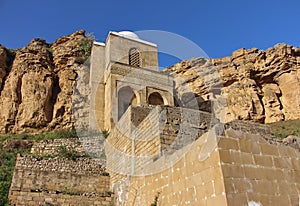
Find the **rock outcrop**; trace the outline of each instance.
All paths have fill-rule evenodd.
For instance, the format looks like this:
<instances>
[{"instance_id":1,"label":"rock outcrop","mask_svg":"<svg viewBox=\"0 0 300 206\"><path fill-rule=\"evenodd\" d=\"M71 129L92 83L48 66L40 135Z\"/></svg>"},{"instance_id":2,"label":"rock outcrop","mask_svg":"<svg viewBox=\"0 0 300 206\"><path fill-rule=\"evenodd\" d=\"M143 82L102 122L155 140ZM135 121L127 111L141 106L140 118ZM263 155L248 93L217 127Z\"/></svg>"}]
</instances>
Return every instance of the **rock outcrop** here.
<instances>
[{"instance_id":1,"label":"rock outcrop","mask_svg":"<svg viewBox=\"0 0 300 206\"><path fill-rule=\"evenodd\" d=\"M0 133L19 133L28 132L32 133L50 130L71 128L75 126L86 127L89 109L88 104L90 92L88 87L89 81L89 72L88 65L83 64L86 60L81 52L82 40L87 38L82 30L70 35L58 38L52 45L40 39L34 39L25 47L15 52L15 56L11 54L9 50L0 45L0 105L2 109L0 113ZM217 116L222 120L226 122L236 119L265 123L300 118L300 48L284 44L279 44L265 51L255 49L241 49L234 51L231 57L208 59L199 58L183 61L164 70L174 75L179 99L183 97L189 97L195 95L201 110L210 111L209 101L213 102L213 108ZM85 85L77 87L77 84Z\"/></svg>"},{"instance_id":2,"label":"rock outcrop","mask_svg":"<svg viewBox=\"0 0 300 206\"><path fill-rule=\"evenodd\" d=\"M300 48L281 43L265 51L259 50L255 48L247 50L241 49L234 51L231 57L208 59L199 58L184 61L167 68L166 71L170 72L175 77L176 87L179 93L179 97L188 92L192 92L206 100L211 100L214 106L214 109L218 117L226 122L236 119L251 120L257 122L266 123L300 118Z\"/></svg>"},{"instance_id":3,"label":"rock outcrop","mask_svg":"<svg viewBox=\"0 0 300 206\"><path fill-rule=\"evenodd\" d=\"M44 40L38 39L34 39L25 47L17 51L11 67L8 74L6 51L4 48L0 47L0 84L2 89L0 99L0 106L2 109L0 113L0 133L12 133L33 132L72 127L72 96L78 68L85 59L80 52L80 40L85 38L84 31L78 31L68 36L61 37L52 44L47 44Z\"/></svg>"},{"instance_id":4,"label":"rock outcrop","mask_svg":"<svg viewBox=\"0 0 300 206\"><path fill-rule=\"evenodd\" d=\"M55 92L55 101L53 109L53 120L49 126L52 128L70 128L73 126L72 115L72 96L75 82L82 63L85 61L80 52L80 41L84 36L84 31L79 31L71 35L64 37L62 37L57 40L50 46L53 51L53 59L55 78L57 88Z\"/></svg>"}]
</instances>

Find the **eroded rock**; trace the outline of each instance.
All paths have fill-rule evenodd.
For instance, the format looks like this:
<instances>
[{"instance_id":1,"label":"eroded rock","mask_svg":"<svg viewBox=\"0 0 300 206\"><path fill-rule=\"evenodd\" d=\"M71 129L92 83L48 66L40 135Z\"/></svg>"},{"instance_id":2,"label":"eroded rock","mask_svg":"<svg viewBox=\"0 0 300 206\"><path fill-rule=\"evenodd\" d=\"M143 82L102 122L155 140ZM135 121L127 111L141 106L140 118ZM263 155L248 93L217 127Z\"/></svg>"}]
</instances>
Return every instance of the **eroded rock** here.
<instances>
[{"instance_id":1,"label":"eroded rock","mask_svg":"<svg viewBox=\"0 0 300 206\"><path fill-rule=\"evenodd\" d=\"M83 62L79 44L80 39L84 38L84 31L80 30L70 35L60 38L51 45L40 39L34 39L25 47L17 51L11 69L7 75L7 54L4 48L0 46L0 89L3 85L0 98L0 105L2 109L0 113L0 133L14 133L33 132L64 128L64 129L73 127L72 114L72 97L74 84L76 80L78 68Z\"/></svg>"},{"instance_id":2,"label":"eroded rock","mask_svg":"<svg viewBox=\"0 0 300 206\"><path fill-rule=\"evenodd\" d=\"M283 43L281 43L265 51L259 50L257 48L247 49L241 49L234 51L231 57L227 57L203 60L202 58L183 61L172 66L166 69L175 77L176 88L180 93L193 92L201 97L205 100L209 99L214 101L215 112L218 117L226 122L236 119L247 120L264 123L300 118L300 72L298 63L300 60L300 49Z\"/></svg>"}]
</instances>

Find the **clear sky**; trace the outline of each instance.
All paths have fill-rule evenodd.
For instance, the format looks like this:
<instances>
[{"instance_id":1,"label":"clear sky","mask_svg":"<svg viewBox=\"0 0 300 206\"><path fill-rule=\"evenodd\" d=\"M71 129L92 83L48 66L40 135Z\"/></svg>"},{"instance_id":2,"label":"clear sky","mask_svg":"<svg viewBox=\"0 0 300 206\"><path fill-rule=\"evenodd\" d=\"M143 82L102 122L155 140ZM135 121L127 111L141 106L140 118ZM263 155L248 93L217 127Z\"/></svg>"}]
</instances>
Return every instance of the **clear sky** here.
<instances>
[{"instance_id":1,"label":"clear sky","mask_svg":"<svg viewBox=\"0 0 300 206\"><path fill-rule=\"evenodd\" d=\"M77 30L82 29L94 34L98 41L104 41L109 31L135 30L161 30L175 33L191 40L199 46L211 57L219 57L231 55L232 51L242 47L247 48L256 47L260 49L265 49L279 42L285 42L300 47L300 0L253 0L249 1L243 0L149 0L68 0L0 0L0 44L10 48L18 48L23 47L36 37L42 38L50 43L60 36L69 34Z\"/></svg>"}]
</instances>

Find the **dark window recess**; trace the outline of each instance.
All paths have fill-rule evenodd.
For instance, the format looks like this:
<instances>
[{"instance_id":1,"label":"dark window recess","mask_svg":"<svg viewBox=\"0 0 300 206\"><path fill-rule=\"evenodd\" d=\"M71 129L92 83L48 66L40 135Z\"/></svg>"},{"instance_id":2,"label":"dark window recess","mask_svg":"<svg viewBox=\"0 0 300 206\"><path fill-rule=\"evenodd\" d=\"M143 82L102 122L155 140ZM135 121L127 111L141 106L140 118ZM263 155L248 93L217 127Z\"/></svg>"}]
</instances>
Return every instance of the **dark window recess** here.
<instances>
[{"instance_id":1,"label":"dark window recess","mask_svg":"<svg viewBox=\"0 0 300 206\"><path fill-rule=\"evenodd\" d=\"M139 50L136 48L131 48L129 51L129 65L139 67L141 66L141 59Z\"/></svg>"}]
</instances>

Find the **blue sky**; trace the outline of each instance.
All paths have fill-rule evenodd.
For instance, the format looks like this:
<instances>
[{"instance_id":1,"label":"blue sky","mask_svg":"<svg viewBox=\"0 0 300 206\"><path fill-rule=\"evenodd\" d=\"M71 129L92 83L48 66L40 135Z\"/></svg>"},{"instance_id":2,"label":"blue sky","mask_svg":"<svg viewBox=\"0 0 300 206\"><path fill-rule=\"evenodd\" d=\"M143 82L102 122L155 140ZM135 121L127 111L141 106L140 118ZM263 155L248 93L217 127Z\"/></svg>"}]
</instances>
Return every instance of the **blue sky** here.
<instances>
[{"instance_id":1,"label":"blue sky","mask_svg":"<svg viewBox=\"0 0 300 206\"><path fill-rule=\"evenodd\" d=\"M219 57L231 55L232 51L242 47L247 48L256 47L260 49L265 49L279 42L284 42L300 47L300 0L263 0L241 1L235 0L231 1L213 0L153 0L149 1L139 0L108 0L104 1L98 0L86 0L82 1L76 0L53 0L49 1L27 0L0 0L0 17L1 21L0 38L0 44L10 48L18 48L23 47L36 37L40 37L50 43L60 36L69 34L77 30L82 29L94 34L98 41L104 41L109 31L132 30L161 30L176 33L194 42L206 52L209 57Z\"/></svg>"}]
</instances>

